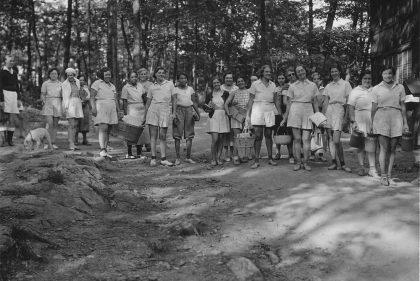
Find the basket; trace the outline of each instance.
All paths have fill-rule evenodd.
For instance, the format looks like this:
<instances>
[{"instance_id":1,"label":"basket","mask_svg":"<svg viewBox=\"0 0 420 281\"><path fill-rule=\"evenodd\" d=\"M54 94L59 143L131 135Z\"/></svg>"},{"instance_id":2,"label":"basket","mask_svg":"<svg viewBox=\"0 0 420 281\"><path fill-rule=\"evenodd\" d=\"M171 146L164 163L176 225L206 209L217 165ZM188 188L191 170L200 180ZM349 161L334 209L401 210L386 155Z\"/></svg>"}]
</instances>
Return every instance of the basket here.
<instances>
[{"instance_id":1,"label":"basket","mask_svg":"<svg viewBox=\"0 0 420 281\"><path fill-rule=\"evenodd\" d=\"M244 128L243 133L235 135L234 137L234 141L235 147L238 151L238 155L240 158L251 157L254 149L255 137L252 133L249 133L249 129L248 128Z\"/></svg>"},{"instance_id":2,"label":"basket","mask_svg":"<svg viewBox=\"0 0 420 281\"><path fill-rule=\"evenodd\" d=\"M131 125L127 123L120 121L119 121L117 125L113 125L110 134L113 136L123 140L129 142L137 143L142 133L144 128L142 127Z\"/></svg>"},{"instance_id":3,"label":"basket","mask_svg":"<svg viewBox=\"0 0 420 281\"><path fill-rule=\"evenodd\" d=\"M292 136L287 134L287 130L285 128L284 133L285 134L279 135L278 132L281 127L282 126L279 126L276 132L276 135L273 137L274 139L275 144L282 145L286 145L292 143Z\"/></svg>"}]
</instances>

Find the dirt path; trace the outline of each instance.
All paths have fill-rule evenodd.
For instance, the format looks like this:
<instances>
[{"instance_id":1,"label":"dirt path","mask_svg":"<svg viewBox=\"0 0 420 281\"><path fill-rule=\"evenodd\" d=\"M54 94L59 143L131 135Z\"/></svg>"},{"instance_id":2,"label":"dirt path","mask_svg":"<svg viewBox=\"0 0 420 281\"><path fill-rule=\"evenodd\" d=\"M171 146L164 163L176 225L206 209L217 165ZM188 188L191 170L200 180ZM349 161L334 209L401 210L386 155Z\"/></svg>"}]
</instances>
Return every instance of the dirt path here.
<instances>
[{"instance_id":1,"label":"dirt path","mask_svg":"<svg viewBox=\"0 0 420 281\"><path fill-rule=\"evenodd\" d=\"M43 261L23 261L15 263L11 275L13 280L223 280L238 280L229 261L237 257L246 257L256 265L266 280L418 280L419 202L418 187L400 180L397 187L384 187L372 179L338 171L328 171L325 164L314 163L312 172L294 172L286 160L280 160L277 167L268 166L264 158L260 169L250 170L251 163L235 166L231 163L210 170L208 163L210 137L204 133L205 118L197 125L192 157L198 161L197 165L183 164L177 167L150 167L140 160L118 160L101 167L102 183L112 191L110 199L111 211L105 212L96 209L78 219L63 220L62 224L43 228L42 234L59 242L60 248L34 242L34 251L43 257ZM413 155L400 152L398 156L398 177L407 180L415 179L419 174L403 172L415 160ZM112 139L113 155L125 155L125 150L121 141ZM357 168L354 149L347 148L346 158L349 165ZM169 144L169 158L175 160L172 140ZM87 151L98 153L97 146L92 146ZM95 145L95 135L91 133L91 142ZM65 141L58 145L65 148ZM245 280L261 280L253 277Z\"/></svg>"}]
</instances>

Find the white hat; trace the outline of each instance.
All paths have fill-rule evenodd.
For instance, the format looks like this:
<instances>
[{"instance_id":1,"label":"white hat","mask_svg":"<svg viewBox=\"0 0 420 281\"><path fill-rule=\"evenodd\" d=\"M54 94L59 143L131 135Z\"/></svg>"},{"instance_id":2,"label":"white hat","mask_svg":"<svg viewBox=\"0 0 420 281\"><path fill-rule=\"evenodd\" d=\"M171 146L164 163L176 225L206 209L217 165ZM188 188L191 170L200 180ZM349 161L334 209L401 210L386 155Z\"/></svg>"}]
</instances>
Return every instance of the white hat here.
<instances>
[{"instance_id":1,"label":"white hat","mask_svg":"<svg viewBox=\"0 0 420 281\"><path fill-rule=\"evenodd\" d=\"M67 74L71 73L76 74L76 73L75 69L71 68L67 68L65 71L66 75Z\"/></svg>"}]
</instances>

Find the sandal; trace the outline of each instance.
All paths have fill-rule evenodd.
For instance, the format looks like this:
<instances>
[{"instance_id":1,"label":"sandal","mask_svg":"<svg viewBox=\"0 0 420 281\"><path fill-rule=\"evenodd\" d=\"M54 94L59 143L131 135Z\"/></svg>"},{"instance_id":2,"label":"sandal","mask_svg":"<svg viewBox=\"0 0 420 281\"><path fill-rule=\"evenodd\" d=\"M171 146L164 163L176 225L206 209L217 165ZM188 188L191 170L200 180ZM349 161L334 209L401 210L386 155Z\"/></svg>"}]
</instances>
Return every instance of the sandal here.
<instances>
[{"instance_id":1,"label":"sandal","mask_svg":"<svg viewBox=\"0 0 420 281\"><path fill-rule=\"evenodd\" d=\"M305 163L304 162L303 167L306 171L312 171L312 168L307 164L309 163Z\"/></svg>"},{"instance_id":2,"label":"sandal","mask_svg":"<svg viewBox=\"0 0 420 281\"><path fill-rule=\"evenodd\" d=\"M334 164L330 166L329 165L328 170L337 170L337 166L338 165Z\"/></svg>"},{"instance_id":3,"label":"sandal","mask_svg":"<svg viewBox=\"0 0 420 281\"><path fill-rule=\"evenodd\" d=\"M236 157L234 157L233 161L235 165L239 165L240 163L239 159L236 155Z\"/></svg>"},{"instance_id":4,"label":"sandal","mask_svg":"<svg viewBox=\"0 0 420 281\"><path fill-rule=\"evenodd\" d=\"M251 167L251 169L255 169L259 167L261 165L257 162L255 162Z\"/></svg>"},{"instance_id":5,"label":"sandal","mask_svg":"<svg viewBox=\"0 0 420 281\"><path fill-rule=\"evenodd\" d=\"M353 172L352 171L349 167L345 166L341 166L341 170L345 171L349 173Z\"/></svg>"},{"instance_id":6,"label":"sandal","mask_svg":"<svg viewBox=\"0 0 420 281\"><path fill-rule=\"evenodd\" d=\"M217 161L216 160L212 160L211 163L212 166L216 166L217 165Z\"/></svg>"},{"instance_id":7,"label":"sandal","mask_svg":"<svg viewBox=\"0 0 420 281\"><path fill-rule=\"evenodd\" d=\"M136 157L132 155L126 154L125 159L136 159Z\"/></svg>"},{"instance_id":8,"label":"sandal","mask_svg":"<svg viewBox=\"0 0 420 281\"><path fill-rule=\"evenodd\" d=\"M389 176L388 175L387 179L390 186L397 186L397 183Z\"/></svg>"},{"instance_id":9,"label":"sandal","mask_svg":"<svg viewBox=\"0 0 420 281\"><path fill-rule=\"evenodd\" d=\"M277 153L276 154L273 159L274 160L279 160L281 157L279 152Z\"/></svg>"},{"instance_id":10,"label":"sandal","mask_svg":"<svg viewBox=\"0 0 420 281\"><path fill-rule=\"evenodd\" d=\"M388 178L385 176L386 177L381 177L381 181L380 179L382 185L387 186L389 186Z\"/></svg>"},{"instance_id":11,"label":"sandal","mask_svg":"<svg viewBox=\"0 0 420 281\"><path fill-rule=\"evenodd\" d=\"M270 164L268 165L276 166L279 164L272 159L269 159L268 163Z\"/></svg>"},{"instance_id":12,"label":"sandal","mask_svg":"<svg viewBox=\"0 0 420 281\"><path fill-rule=\"evenodd\" d=\"M295 164L294 168L292 169L295 171L297 171L301 169L301 164Z\"/></svg>"}]
</instances>

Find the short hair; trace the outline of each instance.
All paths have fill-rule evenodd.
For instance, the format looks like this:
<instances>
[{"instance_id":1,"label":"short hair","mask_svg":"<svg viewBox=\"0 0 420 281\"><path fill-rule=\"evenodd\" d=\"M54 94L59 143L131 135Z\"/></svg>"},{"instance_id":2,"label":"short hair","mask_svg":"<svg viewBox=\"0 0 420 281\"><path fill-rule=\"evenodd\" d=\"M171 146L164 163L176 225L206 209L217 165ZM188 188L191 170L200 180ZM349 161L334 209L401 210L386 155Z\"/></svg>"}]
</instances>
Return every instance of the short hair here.
<instances>
[{"instance_id":1,"label":"short hair","mask_svg":"<svg viewBox=\"0 0 420 281\"><path fill-rule=\"evenodd\" d=\"M240 80L238 79L243 79L245 83L246 79L245 76L240 74L236 77L236 81Z\"/></svg>"},{"instance_id":2,"label":"short hair","mask_svg":"<svg viewBox=\"0 0 420 281\"><path fill-rule=\"evenodd\" d=\"M6 56L5 54L4 61L4 62L9 58L13 58L14 60L15 56L14 55L8 54Z\"/></svg>"},{"instance_id":3,"label":"short hair","mask_svg":"<svg viewBox=\"0 0 420 281\"><path fill-rule=\"evenodd\" d=\"M213 76L212 82L215 82L213 81L218 80L220 84L221 82L222 84L222 82L219 76L215 76L214 78Z\"/></svg>"},{"instance_id":4,"label":"short hair","mask_svg":"<svg viewBox=\"0 0 420 281\"><path fill-rule=\"evenodd\" d=\"M311 78L314 79L315 76L320 76L318 77L322 80L321 76L319 72L314 72L311 74Z\"/></svg>"},{"instance_id":5,"label":"short hair","mask_svg":"<svg viewBox=\"0 0 420 281\"><path fill-rule=\"evenodd\" d=\"M104 73L109 72L107 71L111 72L111 76L112 78L112 73L110 68L108 67L104 67L102 68L98 71L97 75L100 79L104 80Z\"/></svg>"},{"instance_id":6,"label":"short hair","mask_svg":"<svg viewBox=\"0 0 420 281\"><path fill-rule=\"evenodd\" d=\"M258 72L259 78L262 78L264 73L264 71L266 68L270 68L270 70L272 70L270 65L263 65L259 70Z\"/></svg>"},{"instance_id":7,"label":"short hair","mask_svg":"<svg viewBox=\"0 0 420 281\"><path fill-rule=\"evenodd\" d=\"M59 74L59 72L58 68L55 67L48 70L48 77L50 77L50 74L54 71L58 72L56 73Z\"/></svg>"},{"instance_id":8,"label":"short hair","mask_svg":"<svg viewBox=\"0 0 420 281\"><path fill-rule=\"evenodd\" d=\"M372 72L369 70L364 70L366 71L362 71L359 77L360 81L365 75L372 75Z\"/></svg>"},{"instance_id":9,"label":"short hair","mask_svg":"<svg viewBox=\"0 0 420 281\"><path fill-rule=\"evenodd\" d=\"M157 67L154 71L153 76L156 80L156 74L159 70L163 70L165 73L166 75L166 71L164 67Z\"/></svg>"},{"instance_id":10,"label":"short hair","mask_svg":"<svg viewBox=\"0 0 420 281\"><path fill-rule=\"evenodd\" d=\"M299 67L301 67L305 70L306 74L306 77L308 77L309 72L307 68L303 65L301 64L299 64L295 66L294 71L296 75L297 78L297 73L296 69Z\"/></svg>"},{"instance_id":11,"label":"short hair","mask_svg":"<svg viewBox=\"0 0 420 281\"><path fill-rule=\"evenodd\" d=\"M335 68L340 72L340 76L342 76L344 74L342 69L340 65L336 64L332 65L329 69L330 69L330 71Z\"/></svg>"},{"instance_id":12,"label":"short hair","mask_svg":"<svg viewBox=\"0 0 420 281\"><path fill-rule=\"evenodd\" d=\"M80 80L80 78L84 78L85 82L87 80L85 76L84 75L80 75L76 78Z\"/></svg>"},{"instance_id":13,"label":"short hair","mask_svg":"<svg viewBox=\"0 0 420 281\"><path fill-rule=\"evenodd\" d=\"M139 73L140 73L144 71L148 74L149 74L148 70L145 68L141 68L136 72Z\"/></svg>"},{"instance_id":14,"label":"short hair","mask_svg":"<svg viewBox=\"0 0 420 281\"><path fill-rule=\"evenodd\" d=\"M291 72L295 73L295 68L294 68L290 66L290 68L289 66L286 70L286 73Z\"/></svg>"},{"instance_id":15,"label":"short hair","mask_svg":"<svg viewBox=\"0 0 420 281\"><path fill-rule=\"evenodd\" d=\"M223 77L223 81L225 81L227 75L230 75L228 74L232 75L232 79L234 80L235 79L232 72L231 71L227 71L224 75Z\"/></svg>"},{"instance_id":16,"label":"short hair","mask_svg":"<svg viewBox=\"0 0 420 281\"><path fill-rule=\"evenodd\" d=\"M134 73L136 76L137 78L137 74L138 75L136 71L132 70L127 73L127 78L130 79L131 75Z\"/></svg>"},{"instance_id":17,"label":"short hair","mask_svg":"<svg viewBox=\"0 0 420 281\"><path fill-rule=\"evenodd\" d=\"M181 76L185 76L187 79L188 81L188 75L186 73L182 72L177 75L177 80L179 80Z\"/></svg>"},{"instance_id":18,"label":"short hair","mask_svg":"<svg viewBox=\"0 0 420 281\"><path fill-rule=\"evenodd\" d=\"M396 75L396 71L394 67L390 65L386 65L382 67L380 71L381 76L382 75L384 71L389 70L391 70L394 77Z\"/></svg>"}]
</instances>

